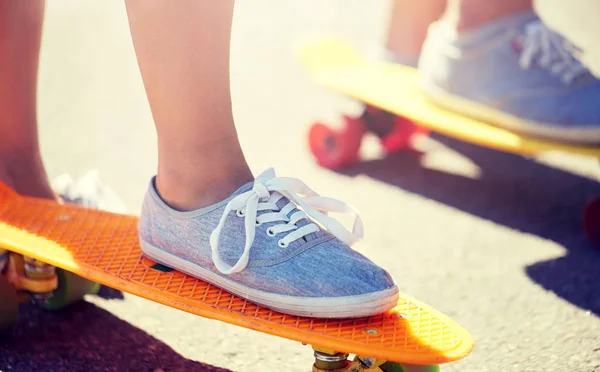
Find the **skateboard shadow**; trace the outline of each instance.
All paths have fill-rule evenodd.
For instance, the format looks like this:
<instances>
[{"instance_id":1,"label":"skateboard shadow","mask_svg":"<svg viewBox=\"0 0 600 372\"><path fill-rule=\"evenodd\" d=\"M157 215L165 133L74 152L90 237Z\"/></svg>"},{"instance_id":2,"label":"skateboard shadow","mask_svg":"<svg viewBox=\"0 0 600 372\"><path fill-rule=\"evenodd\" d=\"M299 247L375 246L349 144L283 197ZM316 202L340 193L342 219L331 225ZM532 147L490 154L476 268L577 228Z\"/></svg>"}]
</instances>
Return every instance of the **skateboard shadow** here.
<instances>
[{"instance_id":1,"label":"skateboard shadow","mask_svg":"<svg viewBox=\"0 0 600 372\"><path fill-rule=\"evenodd\" d=\"M228 369L216 367L184 358L168 346L145 332L118 318L107 311L89 302L82 301L60 311L51 312L29 303L21 304L19 318L12 335L0 337L0 371L45 371L151 371L155 372L174 371L233 372ZM403 319L392 314L383 314L380 316L394 316L397 322L404 324L404 332L402 339L405 345L425 355L437 354L443 359L442 353L420 342L425 336L415 336L410 325ZM377 329L380 319L375 317L368 319L375 325L365 324L365 327ZM342 322L360 322L362 319L347 319ZM420 327L416 327L420 332L427 333Z\"/></svg>"},{"instance_id":2,"label":"skateboard shadow","mask_svg":"<svg viewBox=\"0 0 600 372\"><path fill-rule=\"evenodd\" d=\"M504 226L556 242L568 250L564 256L528 266L525 271L531 279L574 305L600 315L600 299L597 294L600 277L600 251L589 244L582 227L582 212L587 202L594 196L600 196L600 183L520 156L492 150L441 136L431 135L436 141L467 158L479 167L480 173L476 179L424 167L417 153L402 152L381 159L359 162L338 172L350 176L362 174L445 204Z\"/></svg>"},{"instance_id":3,"label":"skateboard shadow","mask_svg":"<svg viewBox=\"0 0 600 372\"><path fill-rule=\"evenodd\" d=\"M100 289L97 294L98 297L108 300L122 300L124 299L124 295L122 291L109 287L102 285L101 285Z\"/></svg>"},{"instance_id":4,"label":"skateboard shadow","mask_svg":"<svg viewBox=\"0 0 600 372\"><path fill-rule=\"evenodd\" d=\"M230 372L229 370L215 367L187 359L177 353L167 345L146 333L91 303L82 301L59 312L49 312L28 303L21 305L20 317L12 336L0 339L0 370L7 371L184 371Z\"/></svg>"}]
</instances>

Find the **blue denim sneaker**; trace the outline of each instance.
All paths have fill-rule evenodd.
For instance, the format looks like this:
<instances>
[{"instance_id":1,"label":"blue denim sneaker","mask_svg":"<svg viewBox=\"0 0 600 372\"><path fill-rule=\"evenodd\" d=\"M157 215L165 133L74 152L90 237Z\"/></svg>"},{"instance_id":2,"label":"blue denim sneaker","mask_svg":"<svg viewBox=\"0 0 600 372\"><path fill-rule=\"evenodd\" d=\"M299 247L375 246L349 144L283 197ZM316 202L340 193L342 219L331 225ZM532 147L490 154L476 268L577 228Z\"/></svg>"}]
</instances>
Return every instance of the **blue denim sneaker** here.
<instances>
[{"instance_id":1,"label":"blue denim sneaker","mask_svg":"<svg viewBox=\"0 0 600 372\"><path fill-rule=\"evenodd\" d=\"M492 22L471 31L457 32L442 20L431 25L420 56L419 69L424 91L427 97L435 103L446 108L513 131L559 141L592 144L600 144L600 82L574 57L577 53L574 46L549 28L530 10Z\"/></svg>"},{"instance_id":2,"label":"blue denim sneaker","mask_svg":"<svg viewBox=\"0 0 600 372\"><path fill-rule=\"evenodd\" d=\"M367 316L387 311L397 304L398 290L389 274L349 246L362 237L362 224L357 214L352 234L336 220L321 212L354 213L352 208L340 201L320 196L297 179L275 177L274 170L268 170L257 177L255 181L242 186L227 199L205 208L184 212L171 209L159 196L153 179L144 200L139 225L140 240L143 253L153 260L211 283L236 295L273 310L294 315L328 318L341 318Z\"/></svg>"}]
</instances>

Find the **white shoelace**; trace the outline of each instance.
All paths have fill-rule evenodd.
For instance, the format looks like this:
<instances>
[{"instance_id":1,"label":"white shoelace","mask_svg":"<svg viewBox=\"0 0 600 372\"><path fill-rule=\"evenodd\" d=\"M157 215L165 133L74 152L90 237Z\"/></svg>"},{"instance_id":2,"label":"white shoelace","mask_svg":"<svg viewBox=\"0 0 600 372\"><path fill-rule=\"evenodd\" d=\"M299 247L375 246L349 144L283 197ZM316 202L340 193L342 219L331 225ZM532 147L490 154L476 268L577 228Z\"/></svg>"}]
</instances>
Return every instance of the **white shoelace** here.
<instances>
[{"instance_id":1,"label":"white shoelace","mask_svg":"<svg viewBox=\"0 0 600 372\"><path fill-rule=\"evenodd\" d=\"M244 270L249 262L250 252L255 236L256 226L270 222L282 222L267 229L267 235L273 238L279 235L278 245L282 248L287 247L290 243L320 230L315 221L343 242L349 245L363 238L363 228L362 221L354 208L336 199L320 196L301 181L297 179L284 177L275 177L274 171L270 170L256 178L252 189L233 198L226 206L219 223L210 236L210 243L212 251L212 259L217 269L224 274L232 274ZM245 217L245 244L243 254L234 266L229 265L221 259L219 252L219 238L228 214L234 209L239 217ZM326 214L328 212L353 214L355 218L352 234L341 223ZM291 201L280 209L276 204L283 196ZM301 227L295 224L304 218L311 222ZM302 208L288 217L288 213L297 207ZM257 211L272 211L258 215Z\"/></svg>"},{"instance_id":2,"label":"white shoelace","mask_svg":"<svg viewBox=\"0 0 600 372\"><path fill-rule=\"evenodd\" d=\"M60 194L65 202L77 204L92 209L99 209L111 212L124 214L128 213L125 204L115 191L106 185L102 180L100 174L97 170L90 170L82 178L75 180L68 174L63 174L57 177L52 180L52 187L54 191Z\"/></svg>"},{"instance_id":3,"label":"white shoelace","mask_svg":"<svg viewBox=\"0 0 600 372\"><path fill-rule=\"evenodd\" d=\"M577 53L576 47L556 33L551 31L547 26L540 21L537 21L527 25L525 34L522 41L523 48L520 61L521 67L525 69L530 67L533 62L537 61L540 67L550 70L555 75L559 77L565 84L569 84L577 77L587 72L587 69L573 55Z\"/></svg>"}]
</instances>

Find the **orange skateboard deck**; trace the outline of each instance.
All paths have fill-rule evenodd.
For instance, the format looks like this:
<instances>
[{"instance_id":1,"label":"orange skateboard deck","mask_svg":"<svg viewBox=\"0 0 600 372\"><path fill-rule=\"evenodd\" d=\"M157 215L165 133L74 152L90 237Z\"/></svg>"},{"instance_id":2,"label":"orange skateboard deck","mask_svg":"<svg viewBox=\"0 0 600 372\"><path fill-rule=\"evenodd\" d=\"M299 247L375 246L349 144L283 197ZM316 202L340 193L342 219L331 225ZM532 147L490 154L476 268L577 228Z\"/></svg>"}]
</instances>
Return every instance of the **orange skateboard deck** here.
<instances>
[{"instance_id":1,"label":"orange skateboard deck","mask_svg":"<svg viewBox=\"0 0 600 372\"><path fill-rule=\"evenodd\" d=\"M392 311L371 317L352 319L317 319L286 315L263 308L226 292L212 285L177 271L165 269L143 255L138 242L137 217L88 209L75 205L63 205L47 200L21 196L0 183L0 248L42 261L101 284L187 312L311 345L316 348L351 354L388 361L424 365L435 365L458 360L469 354L473 347L472 337L458 324L434 309L405 295L401 295L397 305Z\"/></svg>"}]
</instances>

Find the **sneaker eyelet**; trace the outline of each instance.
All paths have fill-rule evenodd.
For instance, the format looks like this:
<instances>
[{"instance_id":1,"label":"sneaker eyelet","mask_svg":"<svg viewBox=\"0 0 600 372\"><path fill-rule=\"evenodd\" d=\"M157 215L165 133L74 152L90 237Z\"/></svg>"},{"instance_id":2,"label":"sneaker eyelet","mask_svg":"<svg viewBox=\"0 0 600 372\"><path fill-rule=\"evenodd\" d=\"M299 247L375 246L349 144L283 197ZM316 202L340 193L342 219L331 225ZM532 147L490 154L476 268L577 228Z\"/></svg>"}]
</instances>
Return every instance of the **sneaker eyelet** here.
<instances>
[{"instance_id":1,"label":"sneaker eyelet","mask_svg":"<svg viewBox=\"0 0 600 372\"><path fill-rule=\"evenodd\" d=\"M266 231L267 235L270 237L274 237L276 235L274 231L273 231L271 227L269 227Z\"/></svg>"},{"instance_id":2,"label":"sneaker eyelet","mask_svg":"<svg viewBox=\"0 0 600 372\"><path fill-rule=\"evenodd\" d=\"M281 240L278 241L278 246L282 248L285 248L289 246L289 243L286 243Z\"/></svg>"},{"instance_id":3,"label":"sneaker eyelet","mask_svg":"<svg viewBox=\"0 0 600 372\"><path fill-rule=\"evenodd\" d=\"M245 212L242 210L236 210L236 215L239 217L243 217L245 216Z\"/></svg>"},{"instance_id":4,"label":"sneaker eyelet","mask_svg":"<svg viewBox=\"0 0 600 372\"><path fill-rule=\"evenodd\" d=\"M255 222L255 226L261 226L262 224L263 223L257 220Z\"/></svg>"}]
</instances>

